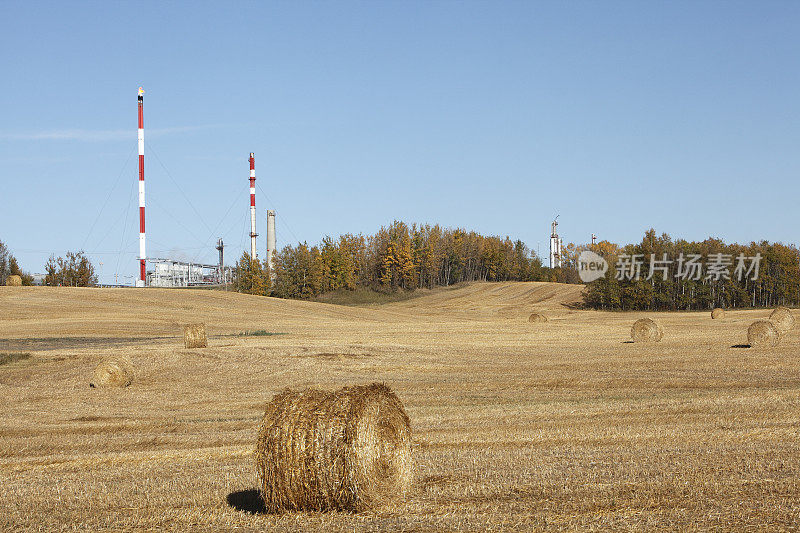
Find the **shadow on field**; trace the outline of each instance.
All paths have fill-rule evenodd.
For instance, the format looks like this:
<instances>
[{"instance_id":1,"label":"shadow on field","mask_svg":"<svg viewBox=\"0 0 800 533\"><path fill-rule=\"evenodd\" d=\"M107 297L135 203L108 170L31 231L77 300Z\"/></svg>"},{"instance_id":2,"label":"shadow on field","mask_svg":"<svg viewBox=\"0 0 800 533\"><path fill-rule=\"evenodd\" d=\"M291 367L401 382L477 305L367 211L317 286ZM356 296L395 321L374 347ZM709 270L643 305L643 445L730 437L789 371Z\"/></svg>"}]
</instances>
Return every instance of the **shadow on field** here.
<instances>
[{"instance_id":1,"label":"shadow on field","mask_svg":"<svg viewBox=\"0 0 800 533\"><path fill-rule=\"evenodd\" d=\"M162 337L52 337L30 338L0 338L0 351L33 351L33 352L62 349L100 348L135 345L139 345L143 343L167 339L177 339L178 337L160 336Z\"/></svg>"},{"instance_id":2,"label":"shadow on field","mask_svg":"<svg viewBox=\"0 0 800 533\"><path fill-rule=\"evenodd\" d=\"M267 514L266 508L258 490L256 489L250 489L248 490L236 491L227 495L226 500L230 506L239 511L248 512L252 514Z\"/></svg>"},{"instance_id":3,"label":"shadow on field","mask_svg":"<svg viewBox=\"0 0 800 533\"><path fill-rule=\"evenodd\" d=\"M731 348L740 348L738 349L747 348L751 348L751 345L747 344L739 344L731 346Z\"/></svg>"}]
</instances>

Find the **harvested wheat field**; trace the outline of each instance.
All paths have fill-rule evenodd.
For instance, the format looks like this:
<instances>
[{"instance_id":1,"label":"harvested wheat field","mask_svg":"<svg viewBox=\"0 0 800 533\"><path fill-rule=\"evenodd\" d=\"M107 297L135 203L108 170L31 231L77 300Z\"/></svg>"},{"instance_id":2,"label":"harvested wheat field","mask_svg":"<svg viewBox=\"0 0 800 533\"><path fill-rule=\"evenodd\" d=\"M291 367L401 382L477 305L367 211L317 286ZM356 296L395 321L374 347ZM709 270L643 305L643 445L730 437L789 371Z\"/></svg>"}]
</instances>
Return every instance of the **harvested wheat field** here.
<instances>
[{"instance_id":1,"label":"harvested wheat field","mask_svg":"<svg viewBox=\"0 0 800 533\"><path fill-rule=\"evenodd\" d=\"M612 313L578 310L581 287L541 283L479 283L422 293L420 297L369 308L281 300L214 291L0 287L0 353L31 353L0 366L0 530L382 531L575 530L793 529L800 523L800 331L788 331L774 349L747 349L747 327L771 312L726 310L726 321L711 320L707 311L687 313ZM398 398L410 418L414 479L406 499L379 511L266 513L259 497L254 455L259 427L272 398L286 388L330 390L384 382ZM136 370L129 387L89 388L87 379L101 361L126 356ZM631 324L649 315L669 332L660 343L631 343ZM209 348L184 349L181 325L205 322ZM532 308L549 316L547 327L531 328L528 320ZM240 332L261 330L265 335L239 336Z\"/></svg>"}]
</instances>

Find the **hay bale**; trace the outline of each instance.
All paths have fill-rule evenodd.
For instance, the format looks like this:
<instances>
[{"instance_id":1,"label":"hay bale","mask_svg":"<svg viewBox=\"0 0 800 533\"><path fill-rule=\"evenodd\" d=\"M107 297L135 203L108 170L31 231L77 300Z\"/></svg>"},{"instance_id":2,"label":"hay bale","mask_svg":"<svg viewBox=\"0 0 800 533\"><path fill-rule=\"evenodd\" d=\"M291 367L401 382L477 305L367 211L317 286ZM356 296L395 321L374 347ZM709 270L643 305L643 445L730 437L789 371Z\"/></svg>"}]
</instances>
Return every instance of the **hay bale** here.
<instances>
[{"instance_id":1,"label":"hay bale","mask_svg":"<svg viewBox=\"0 0 800 533\"><path fill-rule=\"evenodd\" d=\"M413 474L410 421L399 399L386 385L375 383L367 386L346 387L334 392L326 392L313 389L302 391L287 390L275 396L267 407L258 435L255 456L261 494L268 512L278 512L284 510L336 510L361 511L377 509L403 499L411 486Z\"/></svg>"},{"instance_id":2,"label":"hay bale","mask_svg":"<svg viewBox=\"0 0 800 533\"><path fill-rule=\"evenodd\" d=\"M663 337L663 328L653 320L649 318L643 318L638 320L633 324L631 332L632 340L635 342L659 342Z\"/></svg>"},{"instance_id":3,"label":"hay bale","mask_svg":"<svg viewBox=\"0 0 800 533\"><path fill-rule=\"evenodd\" d=\"M203 348L207 347L207 338L204 323L197 323L195 324L189 324L184 326L184 340L185 348Z\"/></svg>"},{"instance_id":4,"label":"hay bale","mask_svg":"<svg viewBox=\"0 0 800 533\"><path fill-rule=\"evenodd\" d=\"M22 278L18 275L9 275L6 280L5 286L22 286Z\"/></svg>"},{"instance_id":5,"label":"hay bale","mask_svg":"<svg viewBox=\"0 0 800 533\"><path fill-rule=\"evenodd\" d=\"M133 379L133 366L129 359L122 357L112 359L108 359L97 365L90 383L90 387L126 387L130 385Z\"/></svg>"},{"instance_id":6,"label":"hay bale","mask_svg":"<svg viewBox=\"0 0 800 533\"><path fill-rule=\"evenodd\" d=\"M791 310L785 307L778 307L770 315L769 319L775 326L781 335L786 333L794 327L795 323L795 319Z\"/></svg>"},{"instance_id":7,"label":"hay bale","mask_svg":"<svg viewBox=\"0 0 800 533\"><path fill-rule=\"evenodd\" d=\"M714 308L712 311L711 315L712 319L724 319L726 314L725 310L722 308Z\"/></svg>"},{"instance_id":8,"label":"hay bale","mask_svg":"<svg viewBox=\"0 0 800 533\"><path fill-rule=\"evenodd\" d=\"M780 340L780 332L771 321L765 320L760 320L752 323L748 329L748 344L753 348L776 347Z\"/></svg>"},{"instance_id":9,"label":"hay bale","mask_svg":"<svg viewBox=\"0 0 800 533\"><path fill-rule=\"evenodd\" d=\"M538 313L534 313L529 316L529 317L528 321L532 323L544 323L548 321L548 319L545 315Z\"/></svg>"}]
</instances>

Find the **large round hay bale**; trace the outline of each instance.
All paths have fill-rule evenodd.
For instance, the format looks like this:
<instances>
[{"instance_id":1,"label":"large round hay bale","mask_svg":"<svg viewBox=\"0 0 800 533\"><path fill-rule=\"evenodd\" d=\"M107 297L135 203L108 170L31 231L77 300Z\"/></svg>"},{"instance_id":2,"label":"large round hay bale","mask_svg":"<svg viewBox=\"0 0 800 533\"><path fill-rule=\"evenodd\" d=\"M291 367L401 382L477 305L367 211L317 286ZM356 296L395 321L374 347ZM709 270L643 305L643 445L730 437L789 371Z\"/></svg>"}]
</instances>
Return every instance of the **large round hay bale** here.
<instances>
[{"instance_id":1,"label":"large round hay bale","mask_svg":"<svg viewBox=\"0 0 800 533\"><path fill-rule=\"evenodd\" d=\"M189 324L184 326L184 340L185 348L203 348L207 347L207 338L204 323L197 323L195 324Z\"/></svg>"},{"instance_id":2,"label":"large round hay bale","mask_svg":"<svg viewBox=\"0 0 800 533\"><path fill-rule=\"evenodd\" d=\"M771 321L765 320L759 320L751 324L748 329L748 343L753 348L773 347L778 345L780 338L780 332Z\"/></svg>"},{"instance_id":3,"label":"large round hay bale","mask_svg":"<svg viewBox=\"0 0 800 533\"><path fill-rule=\"evenodd\" d=\"M721 308L714 308L712 311L711 315L712 319L724 319L726 315L725 309Z\"/></svg>"},{"instance_id":4,"label":"large round hay bale","mask_svg":"<svg viewBox=\"0 0 800 533\"><path fill-rule=\"evenodd\" d=\"M268 512L278 512L284 510L347 510L355 512L380 508L403 499L410 488L413 475L410 422L400 400L386 385L375 383L367 386L346 387L335 392L327 392L311 389L300 391L287 390L275 396L267 407L259 430L255 456L261 494Z\"/></svg>"},{"instance_id":5,"label":"large round hay bale","mask_svg":"<svg viewBox=\"0 0 800 533\"><path fill-rule=\"evenodd\" d=\"M528 321L532 323L544 323L548 321L548 319L545 315L538 313L532 313L529 317Z\"/></svg>"},{"instance_id":6,"label":"large round hay bale","mask_svg":"<svg viewBox=\"0 0 800 533\"><path fill-rule=\"evenodd\" d=\"M22 286L22 278L18 275L9 275L6 280L5 286Z\"/></svg>"},{"instance_id":7,"label":"large round hay bale","mask_svg":"<svg viewBox=\"0 0 800 533\"><path fill-rule=\"evenodd\" d=\"M791 310L785 307L777 307L771 314L769 319L775 326L781 335L791 330L795 324L795 319Z\"/></svg>"},{"instance_id":8,"label":"large round hay bale","mask_svg":"<svg viewBox=\"0 0 800 533\"><path fill-rule=\"evenodd\" d=\"M659 342L663 337L663 330L661 326L653 320L649 318L643 318L636 321L632 326L631 335L634 342Z\"/></svg>"},{"instance_id":9,"label":"large round hay bale","mask_svg":"<svg viewBox=\"0 0 800 533\"><path fill-rule=\"evenodd\" d=\"M133 379L133 365L126 357L119 357L112 359L108 359L97 365L90 383L90 387L126 387L130 385Z\"/></svg>"}]
</instances>

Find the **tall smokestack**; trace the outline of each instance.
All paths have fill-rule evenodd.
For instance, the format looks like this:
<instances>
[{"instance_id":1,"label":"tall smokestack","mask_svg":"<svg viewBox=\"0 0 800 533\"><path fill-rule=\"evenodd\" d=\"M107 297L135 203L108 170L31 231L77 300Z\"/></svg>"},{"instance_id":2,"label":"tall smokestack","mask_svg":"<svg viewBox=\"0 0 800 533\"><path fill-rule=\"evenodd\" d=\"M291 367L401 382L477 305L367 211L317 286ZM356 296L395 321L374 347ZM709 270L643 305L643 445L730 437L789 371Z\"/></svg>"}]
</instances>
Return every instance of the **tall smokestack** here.
<instances>
[{"instance_id":1,"label":"tall smokestack","mask_svg":"<svg viewBox=\"0 0 800 533\"><path fill-rule=\"evenodd\" d=\"M139 219L140 223L139 244L139 278L136 282L136 287L144 287L146 283L146 250L145 227L145 196L144 173L144 140L143 117L143 97L144 91L142 87L138 87L138 154L139 176L138 186L139 190Z\"/></svg>"},{"instance_id":2,"label":"tall smokestack","mask_svg":"<svg viewBox=\"0 0 800 533\"><path fill-rule=\"evenodd\" d=\"M256 218L255 195L255 170L254 153L250 153L249 164L250 162L250 200L251 222L251 230L250 234L251 240L251 259L256 259L257 255L256 244L256 239L257 235L256 230Z\"/></svg>"},{"instance_id":3,"label":"tall smokestack","mask_svg":"<svg viewBox=\"0 0 800 533\"><path fill-rule=\"evenodd\" d=\"M273 272L274 268L274 264L273 264L276 245L275 220L275 210L267 210L267 261L270 271Z\"/></svg>"}]
</instances>

